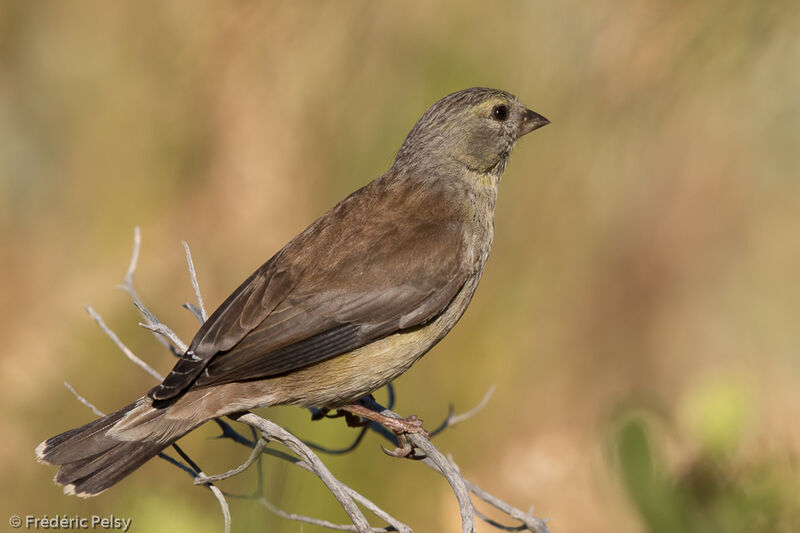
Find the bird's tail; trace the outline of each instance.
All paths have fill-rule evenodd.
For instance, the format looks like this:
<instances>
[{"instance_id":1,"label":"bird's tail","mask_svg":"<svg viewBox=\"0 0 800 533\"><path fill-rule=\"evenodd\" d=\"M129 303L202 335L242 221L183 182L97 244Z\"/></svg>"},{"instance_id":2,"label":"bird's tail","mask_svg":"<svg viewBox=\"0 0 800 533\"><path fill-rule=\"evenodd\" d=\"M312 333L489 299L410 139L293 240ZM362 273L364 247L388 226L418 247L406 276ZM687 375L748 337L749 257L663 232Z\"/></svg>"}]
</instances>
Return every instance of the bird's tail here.
<instances>
[{"instance_id":1,"label":"bird's tail","mask_svg":"<svg viewBox=\"0 0 800 533\"><path fill-rule=\"evenodd\" d=\"M148 398L143 398L119 410L87 424L55 436L41 443L36 449L37 460L42 463L61 466L54 479L57 484L64 485L64 493L85 497L95 496L115 484L197 425L179 420L169 419L167 408L155 409Z\"/></svg>"}]
</instances>

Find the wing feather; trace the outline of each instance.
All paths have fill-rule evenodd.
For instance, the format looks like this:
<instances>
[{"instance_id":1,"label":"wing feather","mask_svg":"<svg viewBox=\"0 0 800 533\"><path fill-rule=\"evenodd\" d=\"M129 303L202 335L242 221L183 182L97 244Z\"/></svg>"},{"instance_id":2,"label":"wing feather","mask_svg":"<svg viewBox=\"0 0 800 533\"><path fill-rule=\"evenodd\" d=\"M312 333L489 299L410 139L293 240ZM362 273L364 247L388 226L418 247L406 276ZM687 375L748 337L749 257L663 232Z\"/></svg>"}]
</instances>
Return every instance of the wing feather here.
<instances>
[{"instance_id":1,"label":"wing feather","mask_svg":"<svg viewBox=\"0 0 800 533\"><path fill-rule=\"evenodd\" d=\"M470 274L461 226L447 211L442 195L430 194L392 196L393 191L378 187L374 182L343 201L309 227L248 278L214 313L199 331L188 350L162 384L152 390L149 395L157 400L167 400L180 394L188 388L264 378L295 370L345 353L393 333L427 323L447 308Z\"/></svg>"}]
</instances>

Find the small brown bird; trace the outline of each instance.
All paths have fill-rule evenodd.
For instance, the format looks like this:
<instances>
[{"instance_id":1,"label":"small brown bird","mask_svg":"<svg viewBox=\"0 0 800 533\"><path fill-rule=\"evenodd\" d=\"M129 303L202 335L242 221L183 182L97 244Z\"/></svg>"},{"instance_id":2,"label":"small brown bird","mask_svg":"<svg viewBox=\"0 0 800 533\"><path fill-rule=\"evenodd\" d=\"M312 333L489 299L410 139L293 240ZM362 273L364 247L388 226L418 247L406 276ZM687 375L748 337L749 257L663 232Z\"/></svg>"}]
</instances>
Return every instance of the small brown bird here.
<instances>
[{"instance_id":1,"label":"small brown bird","mask_svg":"<svg viewBox=\"0 0 800 533\"><path fill-rule=\"evenodd\" d=\"M109 415L46 440L35 449L39 462L61 466L54 480L69 494L91 497L113 485L170 444L210 419L259 407L292 404L306 407L341 408L371 416L351 403L398 377L444 337L461 317L475 292L491 247L497 187L511 151L518 138L550 122L524 106L509 92L484 88L471 88L448 95L428 109L407 136L390 170L340 202L292 240L244 281L203 324L189 347L163 382L129 405ZM397 432L421 430L411 419L406 423L379 420Z\"/></svg>"}]
</instances>

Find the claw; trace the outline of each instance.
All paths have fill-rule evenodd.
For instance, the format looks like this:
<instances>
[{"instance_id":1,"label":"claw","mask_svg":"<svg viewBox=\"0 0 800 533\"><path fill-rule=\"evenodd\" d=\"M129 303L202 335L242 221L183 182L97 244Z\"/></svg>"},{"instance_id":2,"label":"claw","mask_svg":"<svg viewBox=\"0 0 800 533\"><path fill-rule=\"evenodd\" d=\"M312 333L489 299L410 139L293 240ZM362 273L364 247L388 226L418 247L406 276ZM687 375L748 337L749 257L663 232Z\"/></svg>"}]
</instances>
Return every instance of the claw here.
<instances>
[{"instance_id":1,"label":"claw","mask_svg":"<svg viewBox=\"0 0 800 533\"><path fill-rule=\"evenodd\" d=\"M416 448L415 450L407 441L404 446L399 446L393 450L388 450L382 445L380 445L381 450L386 454L392 457L399 458L405 458L413 460L421 460L428 457L424 454L417 453Z\"/></svg>"},{"instance_id":2,"label":"claw","mask_svg":"<svg viewBox=\"0 0 800 533\"><path fill-rule=\"evenodd\" d=\"M423 459L427 456L418 453L407 439L407 435L415 433L428 437L428 433L423 427L423 421L414 415L404 418L396 418L383 415L377 412L358 404L345 405L338 411L346 417L349 426L362 426L367 424L371 421L381 424L395 435L398 445L396 449L391 451L381 446L382 451L388 455L393 457L414 459L416 460Z\"/></svg>"}]
</instances>

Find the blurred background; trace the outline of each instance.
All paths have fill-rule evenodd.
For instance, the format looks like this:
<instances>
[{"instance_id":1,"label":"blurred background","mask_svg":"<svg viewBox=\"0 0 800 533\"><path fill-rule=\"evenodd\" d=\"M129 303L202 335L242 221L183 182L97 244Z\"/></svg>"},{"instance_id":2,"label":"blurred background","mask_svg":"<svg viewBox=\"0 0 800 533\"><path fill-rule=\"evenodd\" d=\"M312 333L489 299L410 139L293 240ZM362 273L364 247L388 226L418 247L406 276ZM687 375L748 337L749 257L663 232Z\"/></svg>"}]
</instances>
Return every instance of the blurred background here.
<instances>
[{"instance_id":1,"label":"blurred background","mask_svg":"<svg viewBox=\"0 0 800 533\"><path fill-rule=\"evenodd\" d=\"M217 501L179 470L155 459L112 490L90 501L67 497L50 481L56 469L35 464L32 450L43 439L93 418L62 385L65 380L105 412L116 409L153 386L152 378L128 362L82 308L91 303L131 348L163 373L174 363L139 322L127 295L115 289L128 267L134 226L142 226L143 247L135 282L149 308L188 341L198 326L180 304L193 299L180 240L190 242L208 307L214 307L263 261L334 203L387 169L406 134L428 106L450 92L472 86L506 88L553 123L523 140L515 150L500 187L494 250L473 304L455 331L396 383L399 413L416 413L432 428L446 415L448 403L467 411L494 383L498 390L484 411L436 439L470 479L512 504L551 519L552 532L800 531L800 174L800 3L789 1L457 2L124 2L37 3L6 1L0 2L0 355L3 444L0 448L3 515L109 515L133 518L132 531L222 531ZM372 435L353 454L326 459L334 473L420 532L459 530L458 508L447 484L421 465L387 458ZM342 522L345 514L315 478L268 459L263 468L268 499L286 510ZM209 425L180 441L207 472L226 471L245 459L248 451L213 438L219 432ZM261 412L300 435L333 446L348 444L355 432L339 420L310 423L307 411L287 408ZM232 500L233 531L323 531L278 518L251 500ZM249 493L258 481L252 471L221 485L226 492Z\"/></svg>"}]
</instances>

